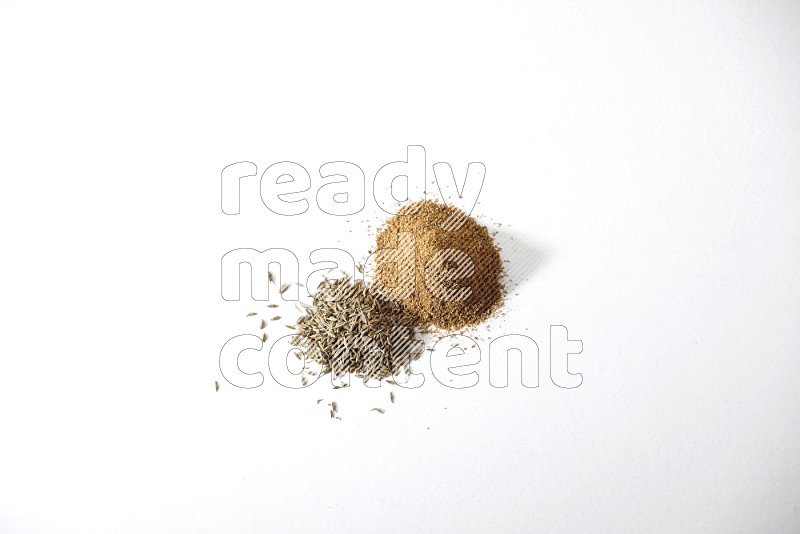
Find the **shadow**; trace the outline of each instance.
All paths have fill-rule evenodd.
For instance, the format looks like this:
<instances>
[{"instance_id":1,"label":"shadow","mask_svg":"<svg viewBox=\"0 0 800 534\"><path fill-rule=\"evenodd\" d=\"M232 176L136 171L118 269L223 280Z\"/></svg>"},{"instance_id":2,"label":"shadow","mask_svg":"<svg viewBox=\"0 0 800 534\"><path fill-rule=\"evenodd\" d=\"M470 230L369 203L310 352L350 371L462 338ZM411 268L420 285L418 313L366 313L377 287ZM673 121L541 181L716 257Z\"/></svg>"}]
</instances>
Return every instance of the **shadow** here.
<instances>
[{"instance_id":1,"label":"shadow","mask_svg":"<svg viewBox=\"0 0 800 534\"><path fill-rule=\"evenodd\" d=\"M548 248L541 245L530 243L515 233L506 228L500 227L493 229L498 233L493 237L500 249L500 255L504 265L506 277L505 282L507 288L510 292L520 287L534 275L541 270L554 255L554 250Z\"/></svg>"}]
</instances>

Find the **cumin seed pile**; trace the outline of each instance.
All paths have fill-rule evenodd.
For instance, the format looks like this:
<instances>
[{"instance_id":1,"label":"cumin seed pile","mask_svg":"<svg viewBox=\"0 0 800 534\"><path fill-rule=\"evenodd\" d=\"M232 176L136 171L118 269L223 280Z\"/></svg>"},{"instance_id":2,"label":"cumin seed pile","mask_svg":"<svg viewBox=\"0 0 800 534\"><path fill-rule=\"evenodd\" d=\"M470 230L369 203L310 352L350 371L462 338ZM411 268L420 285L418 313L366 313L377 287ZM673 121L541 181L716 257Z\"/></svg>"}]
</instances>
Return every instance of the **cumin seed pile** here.
<instances>
[{"instance_id":1,"label":"cumin seed pile","mask_svg":"<svg viewBox=\"0 0 800 534\"><path fill-rule=\"evenodd\" d=\"M314 295L312 305L305 307L306 313L298 319L296 326L297 332L292 339L292 344L303 349L307 358L322 365L322 374L331 373L334 380L350 372L361 378L378 380L404 372L408 373L411 361L419 357L424 347L416 335L416 318L397 303L386 299L361 280L351 281L348 276L340 279L322 282Z\"/></svg>"},{"instance_id":2,"label":"cumin seed pile","mask_svg":"<svg viewBox=\"0 0 800 534\"><path fill-rule=\"evenodd\" d=\"M455 330L484 322L502 303L504 290L502 285L503 265L498 248L488 230L463 211L435 201L424 200L402 207L378 233L375 276L374 284L380 291L398 302L406 310L417 318L420 327L433 326L448 330Z\"/></svg>"}]
</instances>

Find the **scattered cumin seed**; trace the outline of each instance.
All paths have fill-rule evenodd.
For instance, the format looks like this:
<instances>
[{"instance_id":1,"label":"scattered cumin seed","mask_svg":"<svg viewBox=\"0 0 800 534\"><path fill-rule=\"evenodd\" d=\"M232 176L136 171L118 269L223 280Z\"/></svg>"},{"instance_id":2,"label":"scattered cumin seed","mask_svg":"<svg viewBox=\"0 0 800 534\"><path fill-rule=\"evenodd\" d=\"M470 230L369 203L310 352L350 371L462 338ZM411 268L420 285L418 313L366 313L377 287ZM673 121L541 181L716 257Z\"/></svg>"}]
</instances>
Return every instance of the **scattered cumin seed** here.
<instances>
[{"instance_id":1,"label":"scattered cumin seed","mask_svg":"<svg viewBox=\"0 0 800 534\"><path fill-rule=\"evenodd\" d=\"M266 342L267 340L267 336L266 331L264 334L263 332L262 338L262 342Z\"/></svg>"},{"instance_id":2,"label":"scattered cumin seed","mask_svg":"<svg viewBox=\"0 0 800 534\"><path fill-rule=\"evenodd\" d=\"M246 315L248 317L257 315L257 313L255 312L251 312Z\"/></svg>"},{"instance_id":3,"label":"scattered cumin seed","mask_svg":"<svg viewBox=\"0 0 800 534\"><path fill-rule=\"evenodd\" d=\"M394 392L390 392L389 399L390 397L390 401L393 405L395 402L395 394Z\"/></svg>"},{"instance_id":4,"label":"scattered cumin seed","mask_svg":"<svg viewBox=\"0 0 800 534\"><path fill-rule=\"evenodd\" d=\"M216 381L214 382L215 386L215 392L218 392L220 387L220 385L218 381Z\"/></svg>"},{"instance_id":5,"label":"scattered cumin seed","mask_svg":"<svg viewBox=\"0 0 800 534\"><path fill-rule=\"evenodd\" d=\"M294 330L296 329L296 327L292 325L286 325L285 324L286 328Z\"/></svg>"},{"instance_id":6,"label":"scattered cumin seed","mask_svg":"<svg viewBox=\"0 0 800 534\"><path fill-rule=\"evenodd\" d=\"M289 288L291 284L285 283L287 284L282 284L279 290L279 293L282 294Z\"/></svg>"},{"instance_id":7,"label":"scattered cumin seed","mask_svg":"<svg viewBox=\"0 0 800 534\"><path fill-rule=\"evenodd\" d=\"M281 319L281 316L276 316L272 318L271 317L271 321L276 321Z\"/></svg>"},{"instance_id":8,"label":"scattered cumin seed","mask_svg":"<svg viewBox=\"0 0 800 534\"><path fill-rule=\"evenodd\" d=\"M261 319L260 325L260 329L264 329L266 327L266 323L264 319Z\"/></svg>"},{"instance_id":9,"label":"scattered cumin seed","mask_svg":"<svg viewBox=\"0 0 800 534\"><path fill-rule=\"evenodd\" d=\"M276 304L269 304L265 307L272 308L276 308L279 306Z\"/></svg>"},{"instance_id":10,"label":"scattered cumin seed","mask_svg":"<svg viewBox=\"0 0 800 534\"><path fill-rule=\"evenodd\" d=\"M321 399L317 399L316 404L320 404L324 399L320 398Z\"/></svg>"},{"instance_id":11,"label":"scattered cumin seed","mask_svg":"<svg viewBox=\"0 0 800 534\"><path fill-rule=\"evenodd\" d=\"M269 282L274 284L275 282L274 276L272 272L270 271L268 271L268 280Z\"/></svg>"},{"instance_id":12,"label":"scattered cumin seed","mask_svg":"<svg viewBox=\"0 0 800 534\"><path fill-rule=\"evenodd\" d=\"M375 411L381 414L384 414L385 412L385 410L381 408L374 408L370 410L373 411Z\"/></svg>"}]
</instances>

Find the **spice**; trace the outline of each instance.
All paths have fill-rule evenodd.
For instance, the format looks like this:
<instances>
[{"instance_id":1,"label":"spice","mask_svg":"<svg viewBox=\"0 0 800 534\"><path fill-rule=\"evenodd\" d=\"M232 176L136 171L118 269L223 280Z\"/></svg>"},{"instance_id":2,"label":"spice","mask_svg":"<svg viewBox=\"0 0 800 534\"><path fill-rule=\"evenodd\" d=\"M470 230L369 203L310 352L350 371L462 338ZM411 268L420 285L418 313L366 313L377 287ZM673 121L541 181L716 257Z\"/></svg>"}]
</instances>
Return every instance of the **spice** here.
<instances>
[{"instance_id":1,"label":"spice","mask_svg":"<svg viewBox=\"0 0 800 534\"><path fill-rule=\"evenodd\" d=\"M304 349L306 358L321 364L323 373L331 373L335 379L349 372L365 379L381 379L404 371L408 373L411 361L418 358L422 351L415 329L415 318L395 302L386 299L369 287L361 280L352 281L347 277L331 281L323 281L314 296L313 303L297 321L297 334L291 339L294 345Z\"/></svg>"},{"instance_id":2,"label":"spice","mask_svg":"<svg viewBox=\"0 0 800 534\"><path fill-rule=\"evenodd\" d=\"M501 305L503 297L503 266L498 249L487 229L461 210L437 202L425 200L408 205L400 209L376 235L378 253L376 257L375 285L378 290L397 301L410 313L416 316L421 327L430 325L449 330L462 328L483 322Z\"/></svg>"}]
</instances>

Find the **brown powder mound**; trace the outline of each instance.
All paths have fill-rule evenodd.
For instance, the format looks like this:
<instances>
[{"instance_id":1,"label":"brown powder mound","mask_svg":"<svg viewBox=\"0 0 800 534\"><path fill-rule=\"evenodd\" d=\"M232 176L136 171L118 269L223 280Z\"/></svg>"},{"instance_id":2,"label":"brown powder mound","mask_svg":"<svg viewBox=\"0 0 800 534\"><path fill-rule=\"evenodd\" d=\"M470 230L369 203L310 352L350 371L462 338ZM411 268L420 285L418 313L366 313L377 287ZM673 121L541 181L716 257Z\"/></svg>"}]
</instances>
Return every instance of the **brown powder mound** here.
<instances>
[{"instance_id":1,"label":"brown powder mound","mask_svg":"<svg viewBox=\"0 0 800 534\"><path fill-rule=\"evenodd\" d=\"M487 229L461 210L437 202L425 200L404 207L378 232L374 286L382 293L396 301L417 318L421 326L431 325L444 329L453 330L477 324L488 318L502 304L503 290L501 280L503 266L498 249Z\"/></svg>"}]
</instances>

